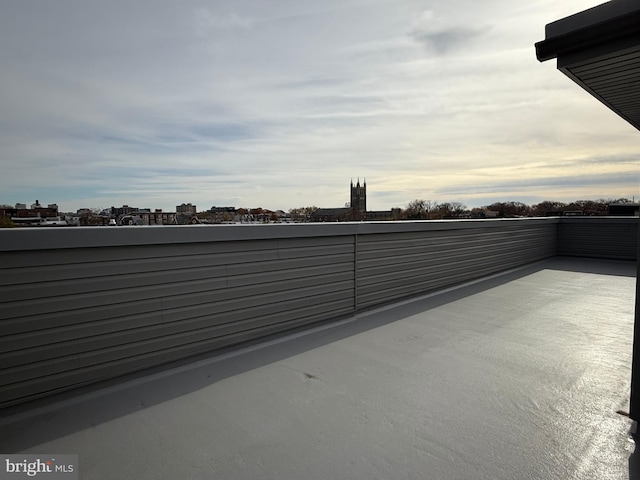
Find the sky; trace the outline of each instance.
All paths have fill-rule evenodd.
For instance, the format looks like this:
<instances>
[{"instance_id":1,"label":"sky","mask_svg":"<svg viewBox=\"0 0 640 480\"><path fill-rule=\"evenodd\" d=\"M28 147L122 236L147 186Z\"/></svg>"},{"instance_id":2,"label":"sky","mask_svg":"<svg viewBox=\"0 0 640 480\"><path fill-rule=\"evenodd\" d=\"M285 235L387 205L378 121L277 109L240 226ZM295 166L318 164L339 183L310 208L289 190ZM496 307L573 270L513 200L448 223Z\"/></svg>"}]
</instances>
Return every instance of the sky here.
<instances>
[{"instance_id":1,"label":"sky","mask_svg":"<svg viewBox=\"0 0 640 480\"><path fill-rule=\"evenodd\" d=\"M300 206L341 207L349 200L349 181L367 180L367 209L380 210L406 206L413 199L463 203L470 208L502 201L541 202L640 196L640 134L556 69L555 60L539 63L533 45L544 38L545 24L599 4L602 0L483 0L208 0L5 0L0 12L0 203L57 203L61 211L126 205L170 211L182 203L194 203L200 212L213 206L257 207L286 210Z\"/></svg>"}]
</instances>

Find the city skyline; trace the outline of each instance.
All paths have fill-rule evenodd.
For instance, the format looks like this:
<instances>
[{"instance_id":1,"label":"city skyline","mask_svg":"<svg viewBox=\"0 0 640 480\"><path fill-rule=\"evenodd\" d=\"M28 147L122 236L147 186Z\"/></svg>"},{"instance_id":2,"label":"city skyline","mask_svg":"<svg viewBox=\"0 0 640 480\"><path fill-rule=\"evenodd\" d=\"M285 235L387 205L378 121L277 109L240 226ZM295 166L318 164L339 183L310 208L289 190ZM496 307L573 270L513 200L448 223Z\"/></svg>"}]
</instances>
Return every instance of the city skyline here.
<instances>
[{"instance_id":1,"label":"city skyline","mask_svg":"<svg viewBox=\"0 0 640 480\"><path fill-rule=\"evenodd\" d=\"M402 207L415 198L460 202L471 208L499 201L541 202L638 196L639 179L637 131L556 70L554 61L541 64L535 58L534 43L544 38L544 24L603 2L582 0L561 3L541 0L526 3L410 0L397 1L361 0L307 4L290 1L266 2L137 1L100 4L62 0L54 3L29 0L7 4L0 19L0 38L4 49L0 88L0 156L3 168L0 203L58 203L62 212L127 204L168 210L186 201L208 208L214 205L257 206L277 211L304 206L337 207L348 201L344 187L351 178L367 178L369 209L380 210Z\"/></svg>"}]
</instances>

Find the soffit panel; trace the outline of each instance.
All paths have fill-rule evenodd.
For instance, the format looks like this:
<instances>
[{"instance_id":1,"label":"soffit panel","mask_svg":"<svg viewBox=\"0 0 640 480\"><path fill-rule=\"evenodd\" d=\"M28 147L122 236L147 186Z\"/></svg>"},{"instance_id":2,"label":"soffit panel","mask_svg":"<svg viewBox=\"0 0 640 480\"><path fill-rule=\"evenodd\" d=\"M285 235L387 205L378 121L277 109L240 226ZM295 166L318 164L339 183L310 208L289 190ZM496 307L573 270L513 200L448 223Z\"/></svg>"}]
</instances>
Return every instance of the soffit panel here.
<instances>
[{"instance_id":1,"label":"soffit panel","mask_svg":"<svg viewBox=\"0 0 640 480\"><path fill-rule=\"evenodd\" d=\"M597 52L581 52L579 57L575 55L562 58L558 57L558 68L564 73L616 113L622 117L640 131L640 45L630 48L609 52L605 54L601 50Z\"/></svg>"}]
</instances>

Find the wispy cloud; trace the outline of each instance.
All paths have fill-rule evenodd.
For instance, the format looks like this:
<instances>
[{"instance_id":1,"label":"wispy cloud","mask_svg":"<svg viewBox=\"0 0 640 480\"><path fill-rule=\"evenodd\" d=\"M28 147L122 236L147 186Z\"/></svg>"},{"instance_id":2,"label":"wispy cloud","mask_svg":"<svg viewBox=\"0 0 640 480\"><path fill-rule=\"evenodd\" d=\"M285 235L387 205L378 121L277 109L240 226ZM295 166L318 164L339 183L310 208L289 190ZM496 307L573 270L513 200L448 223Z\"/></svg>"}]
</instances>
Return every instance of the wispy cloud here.
<instances>
[{"instance_id":1,"label":"wispy cloud","mask_svg":"<svg viewBox=\"0 0 640 480\"><path fill-rule=\"evenodd\" d=\"M486 33L488 27L474 27L462 25L457 25L454 18L444 18L437 15L431 10L426 10L419 16L408 32L408 36L421 44L430 51L439 54L447 54L476 43L478 39Z\"/></svg>"},{"instance_id":2,"label":"wispy cloud","mask_svg":"<svg viewBox=\"0 0 640 480\"><path fill-rule=\"evenodd\" d=\"M201 8L197 8L194 13L196 33L203 36L220 30L237 29L248 29L252 27L254 23L254 19L247 17L241 16L235 13L230 13L222 14L214 13L207 9Z\"/></svg>"}]
</instances>

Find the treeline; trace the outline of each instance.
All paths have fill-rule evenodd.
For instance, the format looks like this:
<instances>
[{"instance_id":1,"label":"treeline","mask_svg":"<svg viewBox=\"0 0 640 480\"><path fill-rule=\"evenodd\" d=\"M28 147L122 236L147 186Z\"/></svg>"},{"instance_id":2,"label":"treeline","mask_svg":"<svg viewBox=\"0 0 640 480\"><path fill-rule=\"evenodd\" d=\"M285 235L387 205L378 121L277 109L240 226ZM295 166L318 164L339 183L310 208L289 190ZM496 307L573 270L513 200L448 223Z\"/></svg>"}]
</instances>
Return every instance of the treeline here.
<instances>
[{"instance_id":1,"label":"treeline","mask_svg":"<svg viewBox=\"0 0 640 480\"><path fill-rule=\"evenodd\" d=\"M562 214L566 212L590 216L599 215L608 215L609 204L629 204L633 201L625 198L617 199L581 200L567 203L552 201L544 201L534 205L528 205L521 202L510 201L506 202L498 202L469 210L466 206L458 202L451 202L439 203L429 200L417 199L410 202L401 212L401 218L406 219L478 218L496 217L501 218L530 217L536 217Z\"/></svg>"}]
</instances>

